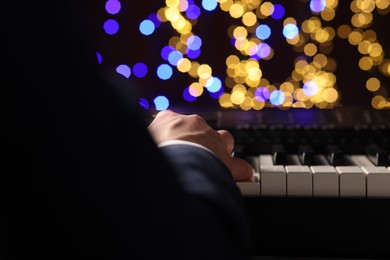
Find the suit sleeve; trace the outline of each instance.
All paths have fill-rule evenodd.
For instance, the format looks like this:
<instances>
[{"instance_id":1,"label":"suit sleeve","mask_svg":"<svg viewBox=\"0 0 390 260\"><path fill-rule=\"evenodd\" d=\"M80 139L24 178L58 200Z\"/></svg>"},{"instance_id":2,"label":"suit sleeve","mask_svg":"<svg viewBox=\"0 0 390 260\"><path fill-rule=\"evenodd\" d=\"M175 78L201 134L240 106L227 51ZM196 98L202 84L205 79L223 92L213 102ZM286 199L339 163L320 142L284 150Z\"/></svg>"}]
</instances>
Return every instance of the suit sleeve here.
<instances>
[{"instance_id":1,"label":"suit sleeve","mask_svg":"<svg viewBox=\"0 0 390 260\"><path fill-rule=\"evenodd\" d=\"M175 170L175 175L183 188L185 193L188 194L193 207L192 210L195 215L201 230L209 235L204 236L205 247L210 246L210 250L220 250L224 252L233 259L245 259L245 254L249 254L250 247L248 222L246 217L241 194L234 181L228 168L216 157L210 152L201 148L189 145L180 144L161 147L163 153Z\"/></svg>"}]
</instances>

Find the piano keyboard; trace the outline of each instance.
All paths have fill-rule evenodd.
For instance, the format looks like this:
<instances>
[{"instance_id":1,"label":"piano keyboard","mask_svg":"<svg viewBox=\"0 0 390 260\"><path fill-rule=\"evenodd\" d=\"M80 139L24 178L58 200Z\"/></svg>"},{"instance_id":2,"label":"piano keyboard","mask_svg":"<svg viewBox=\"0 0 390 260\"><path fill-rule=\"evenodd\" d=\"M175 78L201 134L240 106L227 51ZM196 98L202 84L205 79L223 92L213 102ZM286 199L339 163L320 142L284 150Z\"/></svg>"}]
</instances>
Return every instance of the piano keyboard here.
<instances>
[{"instance_id":1,"label":"piano keyboard","mask_svg":"<svg viewBox=\"0 0 390 260\"><path fill-rule=\"evenodd\" d=\"M324 155L314 155L312 163L303 156L286 154L282 159L278 158L277 152L272 155L263 154L256 156L250 156L246 157L247 161L251 163L255 170L255 180L251 182L236 182L243 196L254 196L305 197L331 197L390 198L390 166L380 166L388 163L384 160L376 163L371 160L365 155L344 155L340 157L340 161L336 166L331 164L332 160Z\"/></svg>"},{"instance_id":2,"label":"piano keyboard","mask_svg":"<svg viewBox=\"0 0 390 260\"><path fill-rule=\"evenodd\" d=\"M235 155L245 159L252 164L256 172L254 182L236 182L243 196L311 197L329 197L390 198L390 110L379 111L349 108L326 111L308 111L304 110L282 111L273 110L242 113L235 111L224 112L219 115L216 127L228 129L235 138Z\"/></svg>"}]
</instances>

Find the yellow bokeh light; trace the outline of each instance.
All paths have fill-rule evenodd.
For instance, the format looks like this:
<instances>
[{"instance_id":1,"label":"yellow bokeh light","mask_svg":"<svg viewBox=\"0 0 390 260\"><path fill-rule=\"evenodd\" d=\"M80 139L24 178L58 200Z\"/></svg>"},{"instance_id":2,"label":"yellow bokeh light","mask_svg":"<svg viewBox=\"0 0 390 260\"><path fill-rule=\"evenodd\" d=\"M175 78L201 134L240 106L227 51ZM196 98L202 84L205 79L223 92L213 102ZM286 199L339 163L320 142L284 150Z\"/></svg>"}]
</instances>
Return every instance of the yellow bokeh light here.
<instances>
[{"instance_id":1,"label":"yellow bokeh light","mask_svg":"<svg viewBox=\"0 0 390 260\"><path fill-rule=\"evenodd\" d=\"M255 13L251 12L246 12L242 17L242 21L244 25L249 27L255 25L257 21L257 17L256 17Z\"/></svg>"},{"instance_id":2,"label":"yellow bokeh light","mask_svg":"<svg viewBox=\"0 0 390 260\"><path fill-rule=\"evenodd\" d=\"M363 34L363 39L368 41L371 42L376 42L377 40L377 35L375 31L371 30L365 30Z\"/></svg>"},{"instance_id":3,"label":"yellow bokeh light","mask_svg":"<svg viewBox=\"0 0 390 260\"><path fill-rule=\"evenodd\" d=\"M243 52L245 50L245 46L246 48L248 41L249 43L248 39L244 38L239 38L241 39L236 39L235 43L234 44L236 49Z\"/></svg>"},{"instance_id":4,"label":"yellow bokeh light","mask_svg":"<svg viewBox=\"0 0 390 260\"><path fill-rule=\"evenodd\" d=\"M177 8L180 4L180 0L166 0L165 3L167 7L173 7Z\"/></svg>"},{"instance_id":5,"label":"yellow bokeh light","mask_svg":"<svg viewBox=\"0 0 390 260\"><path fill-rule=\"evenodd\" d=\"M368 52L368 49L371 44L372 43L366 40L363 41L358 44L358 50L361 54L365 55L368 54L369 50Z\"/></svg>"},{"instance_id":6,"label":"yellow bokeh light","mask_svg":"<svg viewBox=\"0 0 390 260\"><path fill-rule=\"evenodd\" d=\"M198 97L202 95L204 87L203 89L203 86L199 83L196 82L192 83L189 87L189 93L194 97Z\"/></svg>"},{"instance_id":7,"label":"yellow bokeh light","mask_svg":"<svg viewBox=\"0 0 390 260\"><path fill-rule=\"evenodd\" d=\"M229 9L229 13L231 17L235 18L239 18L243 15L245 11L244 6L238 3L235 3L231 5Z\"/></svg>"},{"instance_id":8,"label":"yellow bokeh light","mask_svg":"<svg viewBox=\"0 0 390 260\"><path fill-rule=\"evenodd\" d=\"M337 101L339 96L337 91L333 88L326 88L324 91L323 96L324 100L328 102L329 103L333 103Z\"/></svg>"},{"instance_id":9,"label":"yellow bokeh light","mask_svg":"<svg viewBox=\"0 0 390 260\"><path fill-rule=\"evenodd\" d=\"M249 8L247 9L253 10L259 7L261 3L264 0L243 0L243 1L246 5Z\"/></svg>"},{"instance_id":10,"label":"yellow bokeh light","mask_svg":"<svg viewBox=\"0 0 390 260\"><path fill-rule=\"evenodd\" d=\"M379 80L380 79L374 78L376 77L372 77L366 81L366 87L369 91L374 92L378 90L380 88L381 84Z\"/></svg>"},{"instance_id":11,"label":"yellow bokeh light","mask_svg":"<svg viewBox=\"0 0 390 260\"><path fill-rule=\"evenodd\" d=\"M388 9L390 5L390 1L388 0L377 0L375 1L376 3L377 8L383 10Z\"/></svg>"},{"instance_id":12,"label":"yellow bokeh light","mask_svg":"<svg viewBox=\"0 0 390 260\"><path fill-rule=\"evenodd\" d=\"M353 17L351 19L351 24L356 27L366 27L370 24L371 24L373 17L371 13L360 13L353 15Z\"/></svg>"},{"instance_id":13,"label":"yellow bokeh light","mask_svg":"<svg viewBox=\"0 0 390 260\"><path fill-rule=\"evenodd\" d=\"M289 82L283 82L280 87L280 90L287 93L293 93L294 89L295 89L293 84Z\"/></svg>"},{"instance_id":14,"label":"yellow bokeh light","mask_svg":"<svg viewBox=\"0 0 390 260\"><path fill-rule=\"evenodd\" d=\"M233 32L233 36L234 38L239 40L243 39L247 39L246 38L248 34L248 32L245 27L241 26L239 26L235 28Z\"/></svg>"},{"instance_id":15,"label":"yellow bokeh light","mask_svg":"<svg viewBox=\"0 0 390 260\"><path fill-rule=\"evenodd\" d=\"M307 33L313 33L320 29L321 27L321 22L318 17L311 17L311 18L303 22L302 26L302 30ZM295 19L294 20L295 22Z\"/></svg>"},{"instance_id":16,"label":"yellow bokeh light","mask_svg":"<svg viewBox=\"0 0 390 260\"><path fill-rule=\"evenodd\" d=\"M218 0L219 3L220 1L220 6L221 10L226 11L224 12L229 12L229 11L231 7L234 3L233 0L222 0L224 1Z\"/></svg>"},{"instance_id":17,"label":"yellow bokeh light","mask_svg":"<svg viewBox=\"0 0 390 260\"><path fill-rule=\"evenodd\" d=\"M264 2L260 7L260 9L259 10L262 15L267 17L268 16L272 15L274 11L274 5L270 2Z\"/></svg>"},{"instance_id":18,"label":"yellow bokeh light","mask_svg":"<svg viewBox=\"0 0 390 260\"><path fill-rule=\"evenodd\" d=\"M228 68L233 68L233 69L238 65L240 61L238 56L234 55L231 55L226 58L226 64Z\"/></svg>"},{"instance_id":19,"label":"yellow bokeh light","mask_svg":"<svg viewBox=\"0 0 390 260\"><path fill-rule=\"evenodd\" d=\"M283 26L286 26L288 24L294 24L296 25L297 23L295 18L291 17L287 17L283 22Z\"/></svg>"},{"instance_id":20,"label":"yellow bokeh light","mask_svg":"<svg viewBox=\"0 0 390 260\"><path fill-rule=\"evenodd\" d=\"M282 105L284 107L292 107L293 103L293 98L292 93L288 92L283 92L284 97L284 101Z\"/></svg>"},{"instance_id":21,"label":"yellow bokeh light","mask_svg":"<svg viewBox=\"0 0 390 260\"><path fill-rule=\"evenodd\" d=\"M386 60L383 60L379 67L380 72L384 75L389 77L390 75L390 60L388 59L384 59Z\"/></svg>"},{"instance_id":22,"label":"yellow bokeh light","mask_svg":"<svg viewBox=\"0 0 390 260\"><path fill-rule=\"evenodd\" d=\"M235 86L232 91L230 99L233 104L238 105L244 102L245 98L246 88L244 86L240 85L238 85L243 87L239 87Z\"/></svg>"},{"instance_id":23,"label":"yellow bokeh light","mask_svg":"<svg viewBox=\"0 0 390 260\"><path fill-rule=\"evenodd\" d=\"M371 58L366 56L364 57L362 57L359 61L359 68L362 70L367 71L371 69L373 65L373 62Z\"/></svg>"},{"instance_id":24,"label":"yellow bokeh light","mask_svg":"<svg viewBox=\"0 0 390 260\"><path fill-rule=\"evenodd\" d=\"M164 8L160 8L157 12L157 18L162 22L166 22L168 21L165 15L165 13L166 7Z\"/></svg>"},{"instance_id":25,"label":"yellow bokeh light","mask_svg":"<svg viewBox=\"0 0 390 260\"><path fill-rule=\"evenodd\" d=\"M372 107L376 109L381 109L385 107L387 102L386 103L386 99L384 97L380 95L377 95L373 97L371 103Z\"/></svg>"},{"instance_id":26,"label":"yellow bokeh light","mask_svg":"<svg viewBox=\"0 0 390 260\"><path fill-rule=\"evenodd\" d=\"M256 110L260 110L264 108L265 106L265 102L257 100L256 98L252 98L252 108Z\"/></svg>"},{"instance_id":27,"label":"yellow bokeh light","mask_svg":"<svg viewBox=\"0 0 390 260\"><path fill-rule=\"evenodd\" d=\"M231 101L231 95L227 93L223 93L219 99L219 102L220 106L224 108L228 108L233 106L233 103Z\"/></svg>"},{"instance_id":28,"label":"yellow bokeh light","mask_svg":"<svg viewBox=\"0 0 390 260\"><path fill-rule=\"evenodd\" d=\"M241 103L239 104L241 109L243 110L247 110L246 111L251 109L252 107L252 99L249 97L245 97Z\"/></svg>"},{"instance_id":29,"label":"yellow bokeh light","mask_svg":"<svg viewBox=\"0 0 390 260\"><path fill-rule=\"evenodd\" d=\"M320 53L316 55L315 55L313 59L313 62L318 63L321 67L325 67L327 64L328 59L327 56L321 53Z\"/></svg>"},{"instance_id":30,"label":"yellow bokeh light","mask_svg":"<svg viewBox=\"0 0 390 260\"><path fill-rule=\"evenodd\" d=\"M368 52L371 57L378 57L382 54L383 50L381 45L378 43L374 43L368 46Z\"/></svg>"},{"instance_id":31,"label":"yellow bokeh light","mask_svg":"<svg viewBox=\"0 0 390 260\"><path fill-rule=\"evenodd\" d=\"M349 36L352 30L352 28L348 25L344 25L346 24L339 26L337 29L337 34L339 38L343 39L347 39Z\"/></svg>"},{"instance_id":32,"label":"yellow bokeh light","mask_svg":"<svg viewBox=\"0 0 390 260\"><path fill-rule=\"evenodd\" d=\"M368 13L373 11L375 7L375 1L371 0L355 0L357 8L358 8L363 12Z\"/></svg>"},{"instance_id":33,"label":"yellow bokeh light","mask_svg":"<svg viewBox=\"0 0 390 260\"><path fill-rule=\"evenodd\" d=\"M181 16L182 17L178 9L177 8L169 7L165 9L165 16L170 22L174 22L178 20Z\"/></svg>"},{"instance_id":34,"label":"yellow bokeh light","mask_svg":"<svg viewBox=\"0 0 390 260\"><path fill-rule=\"evenodd\" d=\"M197 70L197 75L198 73L199 78L207 79L211 76L212 72L212 68L208 65L207 64L203 64L199 66Z\"/></svg>"},{"instance_id":35,"label":"yellow bokeh light","mask_svg":"<svg viewBox=\"0 0 390 260\"><path fill-rule=\"evenodd\" d=\"M321 18L325 21L330 21L334 19L336 14L334 9L332 8L325 8L321 13Z\"/></svg>"},{"instance_id":36,"label":"yellow bokeh light","mask_svg":"<svg viewBox=\"0 0 390 260\"><path fill-rule=\"evenodd\" d=\"M182 58L182 59L178 61L177 67L179 71L185 73L183 72L188 72L191 68L191 61L187 58Z\"/></svg>"},{"instance_id":37,"label":"yellow bokeh light","mask_svg":"<svg viewBox=\"0 0 390 260\"><path fill-rule=\"evenodd\" d=\"M338 0L325 0L326 4L326 7L329 8L333 8L333 9L337 7L338 5Z\"/></svg>"},{"instance_id":38,"label":"yellow bokeh light","mask_svg":"<svg viewBox=\"0 0 390 260\"><path fill-rule=\"evenodd\" d=\"M363 35L361 31L355 30L351 32L348 37L348 40L351 45L358 45L363 39Z\"/></svg>"},{"instance_id":39,"label":"yellow bokeh light","mask_svg":"<svg viewBox=\"0 0 390 260\"><path fill-rule=\"evenodd\" d=\"M308 43L304 48L304 53L308 56L314 56L317 52L317 46L313 43Z\"/></svg>"},{"instance_id":40,"label":"yellow bokeh light","mask_svg":"<svg viewBox=\"0 0 390 260\"><path fill-rule=\"evenodd\" d=\"M198 62L192 62L191 65L191 67L188 73L189 73L190 76L194 78L198 78L198 69L200 65Z\"/></svg>"}]
</instances>

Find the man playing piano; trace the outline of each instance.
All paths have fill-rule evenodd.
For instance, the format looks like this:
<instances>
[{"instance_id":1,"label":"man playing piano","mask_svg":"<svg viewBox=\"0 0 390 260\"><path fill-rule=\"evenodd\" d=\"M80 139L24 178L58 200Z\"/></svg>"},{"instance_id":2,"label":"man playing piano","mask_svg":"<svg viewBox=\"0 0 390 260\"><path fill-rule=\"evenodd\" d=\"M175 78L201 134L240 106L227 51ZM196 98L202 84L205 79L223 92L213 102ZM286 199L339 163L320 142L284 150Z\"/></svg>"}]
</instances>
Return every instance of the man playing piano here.
<instances>
[{"instance_id":1,"label":"man playing piano","mask_svg":"<svg viewBox=\"0 0 390 260\"><path fill-rule=\"evenodd\" d=\"M127 82L117 76L98 71L93 45L86 42L90 38L86 16L94 1L69 1L7 1L3 3L2 28L2 65L3 142L3 170L0 181L0 259L203 259L248 259L250 254L250 235L241 196L234 181L250 179L254 171L246 161L230 156L234 141L229 132L211 129L203 119L195 115L186 116L167 111L158 114L147 130L146 120L136 101L136 94L130 92Z\"/></svg>"}]
</instances>

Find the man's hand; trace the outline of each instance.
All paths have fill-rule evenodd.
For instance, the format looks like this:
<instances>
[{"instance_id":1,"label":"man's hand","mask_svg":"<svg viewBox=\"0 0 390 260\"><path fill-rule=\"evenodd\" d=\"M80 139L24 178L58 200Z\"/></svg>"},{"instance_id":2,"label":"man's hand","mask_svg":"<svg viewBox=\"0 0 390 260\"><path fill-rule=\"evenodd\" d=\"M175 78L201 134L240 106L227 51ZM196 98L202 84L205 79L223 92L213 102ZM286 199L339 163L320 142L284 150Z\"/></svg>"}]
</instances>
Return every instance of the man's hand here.
<instances>
[{"instance_id":1,"label":"man's hand","mask_svg":"<svg viewBox=\"0 0 390 260\"><path fill-rule=\"evenodd\" d=\"M212 151L230 170L235 181L248 181L252 179L254 171L251 165L246 161L240 158L231 156L234 148L234 138L227 130L216 130L210 127L202 117L196 114L188 115L179 114L169 110L165 110L158 113L147 128L157 144L171 140L182 140L196 143L205 147Z\"/></svg>"}]
</instances>

